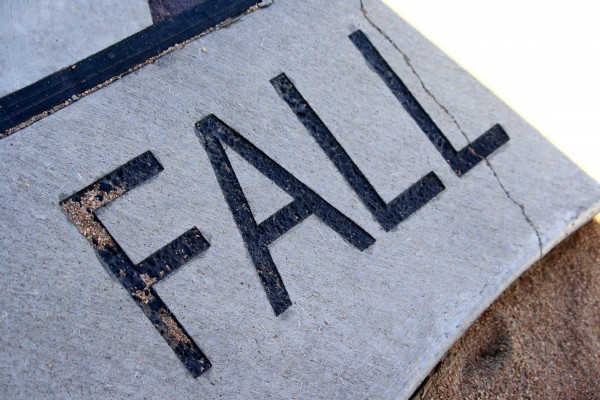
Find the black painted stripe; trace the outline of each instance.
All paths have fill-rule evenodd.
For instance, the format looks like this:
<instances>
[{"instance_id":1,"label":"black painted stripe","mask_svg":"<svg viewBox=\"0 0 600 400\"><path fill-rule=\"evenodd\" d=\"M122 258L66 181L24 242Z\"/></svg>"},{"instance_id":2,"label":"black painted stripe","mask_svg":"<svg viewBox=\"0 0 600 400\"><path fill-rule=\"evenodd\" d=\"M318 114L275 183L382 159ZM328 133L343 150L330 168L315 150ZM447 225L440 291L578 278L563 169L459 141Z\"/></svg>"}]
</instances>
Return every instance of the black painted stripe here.
<instances>
[{"instance_id":1,"label":"black painted stripe","mask_svg":"<svg viewBox=\"0 0 600 400\"><path fill-rule=\"evenodd\" d=\"M54 73L24 88L0 98L0 132L4 132L9 129L82 93L120 74L173 46L203 32L227 19L238 15L260 2L260 0L207 0L173 17L168 18L133 35L71 66ZM0 139L6 135L0 133Z\"/></svg>"}]
</instances>

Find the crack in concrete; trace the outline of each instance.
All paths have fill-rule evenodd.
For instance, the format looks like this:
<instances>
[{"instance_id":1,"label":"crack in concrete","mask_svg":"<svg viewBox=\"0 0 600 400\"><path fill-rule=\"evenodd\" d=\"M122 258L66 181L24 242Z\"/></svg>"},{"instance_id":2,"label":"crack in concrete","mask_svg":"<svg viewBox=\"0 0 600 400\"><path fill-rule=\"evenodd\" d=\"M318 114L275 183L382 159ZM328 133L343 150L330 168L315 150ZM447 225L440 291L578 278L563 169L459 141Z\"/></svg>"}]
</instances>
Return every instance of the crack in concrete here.
<instances>
[{"instance_id":1,"label":"crack in concrete","mask_svg":"<svg viewBox=\"0 0 600 400\"><path fill-rule=\"evenodd\" d=\"M467 142L471 152L484 161L497 181L499 186L505 194L507 198L519 208L526 222L533 230L537 238L539 253L538 259L541 259L543 255L543 246L540 233L531 219L526 213L525 206L512 197L510 193L506 188L489 160L477 153L473 147L471 142L463 129L455 117L450 112L436 97L428 88L412 64L410 57L401 49L395 43L368 15L368 13L364 5L363 0L359 0L361 13L368 23L388 41L402 56L405 62L419 82L424 91L452 121Z\"/></svg>"},{"instance_id":2,"label":"crack in concrete","mask_svg":"<svg viewBox=\"0 0 600 400\"><path fill-rule=\"evenodd\" d=\"M531 219L527 214L524 205L513 198L502 182L497 173L487 158L480 155L473 151L475 155L481 158L486 164L488 166L500 187L504 192L508 199L516 205L520 209L521 213L528 224L533 230L536 236L538 244L539 253L538 260L542 258L543 254L543 245L540 234L537 228Z\"/></svg>"}]
</instances>

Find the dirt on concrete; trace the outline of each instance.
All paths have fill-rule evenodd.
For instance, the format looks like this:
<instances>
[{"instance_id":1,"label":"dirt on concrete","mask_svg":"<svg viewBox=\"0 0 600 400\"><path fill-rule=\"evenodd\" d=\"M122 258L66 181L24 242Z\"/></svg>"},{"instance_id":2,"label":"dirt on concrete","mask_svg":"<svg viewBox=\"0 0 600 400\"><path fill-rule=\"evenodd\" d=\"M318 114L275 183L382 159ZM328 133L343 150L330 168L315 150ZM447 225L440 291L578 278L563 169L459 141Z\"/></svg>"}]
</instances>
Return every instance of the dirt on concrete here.
<instances>
[{"instance_id":1,"label":"dirt on concrete","mask_svg":"<svg viewBox=\"0 0 600 400\"><path fill-rule=\"evenodd\" d=\"M422 399L600 399L600 215L550 252L547 256L533 266L506 290L496 302L476 321L456 344L413 398Z\"/></svg>"}]
</instances>

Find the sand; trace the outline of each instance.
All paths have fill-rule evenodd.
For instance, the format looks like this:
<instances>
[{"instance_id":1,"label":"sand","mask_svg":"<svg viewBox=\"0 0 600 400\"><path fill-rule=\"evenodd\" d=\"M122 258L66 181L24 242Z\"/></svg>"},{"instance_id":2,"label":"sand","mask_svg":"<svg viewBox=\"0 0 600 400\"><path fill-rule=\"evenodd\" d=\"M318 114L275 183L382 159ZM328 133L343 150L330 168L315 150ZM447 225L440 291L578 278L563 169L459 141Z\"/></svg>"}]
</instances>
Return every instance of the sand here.
<instances>
[{"instance_id":1,"label":"sand","mask_svg":"<svg viewBox=\"0 0 600 400\"><path fill-rule=\"evenodd\" d=\"M454 346L414 397L414 399L600 399L600 215L563 242L514 282L488 310L477 320Z\"/></svg>"}]
</instances>

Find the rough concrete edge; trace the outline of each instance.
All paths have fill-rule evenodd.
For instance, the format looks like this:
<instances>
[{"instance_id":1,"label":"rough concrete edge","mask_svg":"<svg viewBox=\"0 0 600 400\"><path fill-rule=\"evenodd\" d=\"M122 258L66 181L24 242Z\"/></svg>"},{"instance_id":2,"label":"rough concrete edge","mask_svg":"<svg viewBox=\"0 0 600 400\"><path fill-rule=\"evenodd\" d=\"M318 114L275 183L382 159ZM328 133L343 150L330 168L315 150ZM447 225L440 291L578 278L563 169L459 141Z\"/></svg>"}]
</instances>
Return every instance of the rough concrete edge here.
<instances>
[{"instance_id":1,"label":"rough concrete edge","mask_svg":"<svg viewBox=\"0 0 600 400\"><path fill-rule=\"evenodd\" d=\"M60 110L72 104L81 98L86 96L139 69L176 50L184 47L188 44L216 30L229 27L231 25L241 21L243 17L259 9L270 6L274 0L265 0L249 8L239 15L227 19L195 36L174 45L154 56L99 84L92 88L73 96L64 102L38 114L19 124L0 133L0 139L5 138ZM70 66L63 69L71 68Z\"/></svg>"},{"instance_id":2,"label":"rough concrete edge","mask_svg":"<svg viewBox=\"0 0 600 400\"><path fill-rule=\"evenodd\" d=\"M430 364L429 371L422 379L421 383L409 392L414 393L408 398L411 400L418 400L425 399L430 383L430 378L437 370L442 362L447 356L451 356L451 351L455 344L465 335L468 330L483 314L494 302L498 300L503 293L528 270L572 234L597 216L600 216L600 200L584 211L571 223L566 227L562 235L544 247L542 257L538 258L531 258L529 262L524 263L522 267L514 273L510 280L500 280L494 289L495 294L479 304L468 313L471 317L464 320L468 322L458 331L457 335L453 336L449 346L443 351L436 361Z\"/></svg>"}]
</instances>

